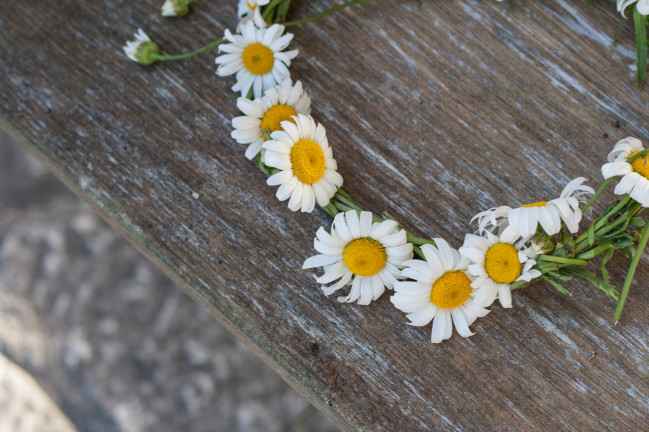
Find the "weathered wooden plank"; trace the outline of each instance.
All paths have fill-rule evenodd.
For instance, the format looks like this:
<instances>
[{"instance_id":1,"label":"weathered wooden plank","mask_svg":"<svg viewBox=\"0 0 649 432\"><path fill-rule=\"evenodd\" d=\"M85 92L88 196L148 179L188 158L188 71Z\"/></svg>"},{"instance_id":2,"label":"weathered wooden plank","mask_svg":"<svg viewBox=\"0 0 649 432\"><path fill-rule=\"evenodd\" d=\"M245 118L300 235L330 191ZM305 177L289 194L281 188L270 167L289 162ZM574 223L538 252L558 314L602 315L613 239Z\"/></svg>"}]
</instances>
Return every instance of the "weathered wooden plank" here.
<instances>
[{"instance_id":1,"label":"weathered wooden plank","mask_svg":"<svg viewBox=\"0 0 649 432\"><path fill-rule=\"evenodd\" d=\"M274 192L229 137L231 118L236 115L231 80L214 77L213 55L146 68L125 61L120 46L139 25L168 50L189 49L235 26L234 2L195 2L195 12L183 20L164 20L157 15L158 2L92 2L23 0L0 3L0 110L4 127L12 129L78 193L99 208L106 218L316 405L345 429L375 430L576 429L642 429L649 411L648 294L643 282L649 273L644 259L621 325L611 325L612 301L589 286L572 281L574 297L564 298L542 283L516 294L512 311L495 306L491 314L475 323L476 337L429 345L430 328L410 328L386 296L370 307L342 305L322 296L309 273L300 271L302 261L313 253L310 243L318 226L330 223L325 213L294 214L274 198ZM371 211L388 211L418 235L443 237L459 247L472 215L495 204L521 204L554 195L572 178L583 174L598 183L600 167L615 140L630 135L647 138L648 94L634 90L633 38L629 28L622 33L619 48L609 46L618 18L607 2L591 6L560 0L549 5L534 1L513 9L491 1L415 2L378 0L293 31L300 54L291 71L304 82L313 99L313 115L325 124L348 191ZM325 1L296 3L292 16L308 16L333 4ZM625 261L612 260L613 279L622 282Z\"/></svg>"}]
</instances>

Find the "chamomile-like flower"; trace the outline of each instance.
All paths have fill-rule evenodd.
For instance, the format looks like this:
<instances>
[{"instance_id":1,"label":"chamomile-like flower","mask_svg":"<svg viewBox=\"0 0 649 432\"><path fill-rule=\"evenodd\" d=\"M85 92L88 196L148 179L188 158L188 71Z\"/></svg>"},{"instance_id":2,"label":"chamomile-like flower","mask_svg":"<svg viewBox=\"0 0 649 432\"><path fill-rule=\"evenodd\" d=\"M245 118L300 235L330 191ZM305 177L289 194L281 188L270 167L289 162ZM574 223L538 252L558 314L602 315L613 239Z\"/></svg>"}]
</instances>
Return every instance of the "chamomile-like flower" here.
<instances>
[{"instance_id":1,"label":"chamomile-like flower","mask_svg":"<svg viewBox=\"0 0 649 432\"><path fill-rule=\"evenodd\" d=\"M255 10L259 10L261 6L267 5L271 0L239 0L238 5L238 14L239 20L245 16L252 14Z\"/></svg>"},{"instance_id":2,"label":"chamomile-like flower","mask_svg":"<svg viewBox=\"0 0 649 432\"><path fill-rule=\"evenodd\" d=\"M129 59L143 65L147 65L156 62L155 55L159 53L159 48L157 44L150 39L142 29L139 29L134 35L134 41L128 41L123 48L124 52Z\"/></svg>"},{"instance_id":3,"label":"chamomile-like flower","mask_svg":"<svg viewBox=\"0 0 649 432\"><path fill-rule=\"evenodd\" d=\"M303 269L323 267L325 273L316 279L318 283L327 284L339 279L336 283L330 286L321 286L326 296L348 285L352 286L347 296L338 297L339 302L356 302L361 305L366 305L380 297L387 288L392 289L399 275L399 271L405 262L413 257L413 244L406 242L406 232L397 228L397 222L390 220L372 223L372 213L364 211L359 214L354 210L335 215L330 234L322 227L317 231L314 246L320 254L309 258L304 262Z\"/></svg>"},{"instance_id":4,"label":"chamomile-like flower","mask_svg":"<svg viewBox=\"0 0 649 432\"><path fill-rule=\"evenodd\" d=\"M264 161L266 165L281 170L267 179L267 184L271 186L279 186L276 196L281 201L289 199L288 207L293 211L312 212L316 202L321 206L326 206L343 182L342 176L336 171L337 165L327 139L324 127L320 124L316 124L312 117L300 114L292 117L292 121L282 121L280 125L282 129L271 133L272 139L264 143L262 147L266 150Z\"/></svg>"},{"instance_id":5,"label":"chamomile-like flower","mask_svg":"<svg viewBox=\"0 0 649 432\"><path fill-rule=\"evenodd\" d=\"M504 229L525 238L532 236L537 230L539 223L545 233L549 235L557 234L561 229L562 221L571 233L576 233L579 229L579 223L582 219L581 204L585 203L594 192L592 188L583 184L586 179L580 176L567 184L558 198L547 201L541 201L521 206L513 209L507 206L496 207L478 214L472 220L478 219L479 230L480 234L486 231L495 232Z\"/></svg>"},{"instance_id":6,"label":"chamomile-like flower","mask_svg":"<svg viewBox=\"0 0 649 432\"><path fill-rule=\"evenodd\" d=\"M395 293L390 300L397 308L406 313L411 325L416 326L424 326L433 320L431 339L431 343L437 343L450 338L454 326L461 336L468 337L473 335L469 327L477 318L485 316L490 311L475 304L473 300L477 292L472 285L473 277L467 273L468 260L451 248L444 239L434 239L436 246L424 245L420 247L426 260L410 260L403 263L406 267L402 272L403 276L407 277L413 281L396 281L395 286Z\"/></svg>"},{"instance_id":7,"label":"chamomile-like flower","mask_svg":"<svg viewBox=\"0 0 649 432\"><path fill-rule=\"evenodd\" d=\"M270 138L270 134L281 129L281 122L286 121L293 122L292 116L300 114L308 115L310 111L310 99L299 80L292 86L290 78L286 78L281 85L267 90L262 98L251 100L242 97L238 99L237 106L244 115L233 119L232 124L234 129L230 135L240 144L248 145L245 155L248 159L254 158L262 149L263 143Z\"/></svg>"},{"instance_id":8,"label":"chamomile-like flower","mask_svg":"<svg viewBox=\"0 0 649 432\"><path fill-rule=\"evenodd\" d=\"M232 91L241 92L241 97L246 97L251 87L255 98L261 97L264 91L277 85L290 75L288 68L293 58L299 54L297 50L283 51L293 38L292 34L284 34L284 26L275 24L267 28L257 28L252 20L241 27L241 34L233 34L227 29L224 37L229 43L219 44L219 52L225 52L214 60L218 65L217 74L221 76L228 76L236 74L237 83L232 87Z\"/></svg>"},{"instance_id":9,"label":"chamomile-like flower","mask_svg":"<svg viewBox=\"0 0 649 432\"><path fill-rule=\"evenodd\" d=\"M259 28L263 28L266 27L266 23L262 16L261 11L261 7L267 4L269 0L260 0L264 3L262 4L259 2L254 2L256 6L251 6L251 3L245 0L239 2L239 9L238 14L240 20L236 28L236 31L238 34L241 30L241 28L251 21Z\"/></svg>"},{"instance_id":10,"label":"chamomile-like flower","mask_svg":"<svg viewBox=\"0 0 649 432\"><path fill-rule=\"evenodd\" d=\"M472 282L472 287L478 290L473 302L478 306L489 307L498 296L502 306L506 308L512 308L510 284L516 281L523 280L528 282L542 275L538 270L532 268L537 262L529 256L533 254L529 249L521 250L515 245L520 236L510 233L504 233L500 236L485 231L485 236L467 234L463 245L459 250L460 254L469 260L468 272L477 278Z\"/></svg>"},{"instance_id":11,"label":"chamomile-like flower","mask_svg":"<svg viewBox=\"0 0 649 432\"><path fill-rule=\"evenodd\" d=\"M622 176L622 178L615 188L614 193L618 195L628 195L644 207L649 207L649 155L642 156L637 158L630 163L627 160L644 149L640 140L632 137L628 137L618 142L608 156L609 163L602 165L602 173L605 179L617 176Z\"/></svg>"},{"instance_id":12,"label":"chamomile-like flower","mask_svg":"<svg viewBox=\"0 0 649 432\"><path fill-rule=\"evenodd\" d=\"M625 12L628 7L635 4L638 11L641 15L649 15L649 0L617 0L617 10L622 16L626 18Z\"/></svg>"}]
</instances>

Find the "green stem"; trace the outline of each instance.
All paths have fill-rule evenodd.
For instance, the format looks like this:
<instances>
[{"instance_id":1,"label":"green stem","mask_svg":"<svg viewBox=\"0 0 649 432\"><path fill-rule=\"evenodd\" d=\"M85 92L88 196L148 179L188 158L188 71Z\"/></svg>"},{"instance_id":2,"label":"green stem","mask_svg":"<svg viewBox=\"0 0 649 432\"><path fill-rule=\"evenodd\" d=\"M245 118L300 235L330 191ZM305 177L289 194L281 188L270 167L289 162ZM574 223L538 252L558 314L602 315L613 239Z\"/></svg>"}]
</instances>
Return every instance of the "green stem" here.
<instances>
[{"instance_id":1,"label":"green stem","mask_svg":"<svg viewBox=\"0 0 649 432\"><path fill-rule=\"evenodd\" d=\"M637 204L625 215L623 215L596 231L595 236L596 238L600 238L604 235L616 228L620 225L629 221L640 211L642 210L642 205ZM584 249L588 244L588 240L586 234L584 234L577 239L575 249L575 253L577 253Z\"/></svg>"},{"instance_id":2,"label":"green stem","mask_svg":"<svg viewBox=\"0 0 649 432\"><path fill-rule=\"evenodd\" d=\"M643 228L641 237L629 268L614 316L614 323L618 323L627 297L634 275L637 266L649 239L649 224Z\"/></svg>"},{"instance_id":3,"label":"green stem","mask_svg":"<svg viewBox=\"0 0 649 432\"><path fill-rule=\"evenodd\" d=\"M578 265L583 266L588 264L588 261L580 259L561 257L550 255L541 255L537 257L537 261L545 261L558 263L572 265Z\"/></svg>"},{"instance_id":4,"label":"green stem","mask_svg":"<svg viewBox=\"0 0 649 432\"><path fill-rule=\"evenodd\" d=\"M288 22L284 24L285 27L289 27L303 24L315 21L337 11L347 7L352 6L370 1L371 0L353 0L346 3L341 4L326 11L311 17L299 20L293 21Z\"/></svg>"},{"instance_id":5,"label":"green stem","mask_svg":"<svg viewBox=\"0 0 649 432\"><path fill-rule=\"evenodd\" d=\"M581 210L582 213L586 213L584 212L589 209L604 191L609 184L615 179L615 177L611 177L604 182L592 197L584 206Z\"/></svg>"},{"instance_id":6,"label":"green stem","mask_svg":"<svg viewBox=\"0 0 649 432\"><path fill-rule=\"evenodd\" d=\"M637 159L645 156L649 153L649 149L644 149L646 150L642 150L634 154L634 155L627 159L627 162L630 164ZM645 163L646 165L646 160Z\"/></svg>"},{"instance_id":7,"label":"green stem","mask_svg":"<svg viewBox=\"0 0 649 432\"><path fill-rule=\"evenodd\" d=\"M577 258L589 261L602 253L607 251L613 247L613 242L609 241L596 247L577 256Z\"/></svg>"},{"instance_id":8,"label":"green stem","mask_svg":"<svg viewBox=\"0 0 649 432\"><path fill-rule=\"evenodd\" d=\"M263 10L262 18L263 18L265 22L270 16L276 7L285 0L272 0L271 3L264 7L264 12Z\"/></svg>"},{"instance_id":9,"label":"green stem","mask_svg":"<svg viewBox=\"0 0 649 432\"><path fill-rule=\"evenodd\" d=\"M425 256L421 250L418 246L413 246L413 250L414 254L416 254L420 259L424 260L426 259Z\"/></svg>"},{"instance_id":10,"label":"green stem","mask_svg":"<svg viewBox=\"0 0 649 432\"><path fill-rule=\"evenodd\" d=\"M158 61L166 61L179 60L187 58L207 52L213 49L226 40L222 38L223 39L218 39L194 51L182 54L177 55L157 54L152 54L151 57Z\"/></svg>"}]
</instances>

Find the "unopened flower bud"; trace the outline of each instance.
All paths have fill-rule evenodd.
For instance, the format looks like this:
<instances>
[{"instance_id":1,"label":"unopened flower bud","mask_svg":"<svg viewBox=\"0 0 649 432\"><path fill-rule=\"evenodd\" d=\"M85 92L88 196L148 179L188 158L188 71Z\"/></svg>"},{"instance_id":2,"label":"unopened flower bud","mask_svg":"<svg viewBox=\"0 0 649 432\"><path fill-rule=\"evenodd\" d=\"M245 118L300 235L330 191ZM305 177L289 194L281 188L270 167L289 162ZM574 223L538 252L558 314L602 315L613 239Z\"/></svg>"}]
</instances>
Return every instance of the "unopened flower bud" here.
<instances>
[{"instance_id":1,"label":"unopened flower bud","mask_svg":"<svg viewBox=\"0 0 649 432\"><path fill-rule=\"evenodd\" d=\"M191 0L166 0L161 9L163 16L172 17L174 16L181 17L187 14L189 10L188 6Z\"/></svg>"},{"instance_id":2,"label":"unopened flower bud","mask_svg":"<svg viewBox=\"0 0 649 432\"><path fill-rule=\"evenodd\" d=\"M127 42L123 49L127 57L131 60L143 65L150 65L156 61L155 55L159 54L159 46L149 38L143 30L139 29L134 35L135 39L136 40Z\"/></svg>"},{"instance_id":3,"label":"unopened flower bud","mask_svg":"<svg viewBox=\"0 0 649 432\"><path fill-rule=\"evenodd\" d=\"M555 244L552 237L542 232L538 232L531 237L532 250L537 254L549 254L554 250Z\"/></svg>"}]
</instances>

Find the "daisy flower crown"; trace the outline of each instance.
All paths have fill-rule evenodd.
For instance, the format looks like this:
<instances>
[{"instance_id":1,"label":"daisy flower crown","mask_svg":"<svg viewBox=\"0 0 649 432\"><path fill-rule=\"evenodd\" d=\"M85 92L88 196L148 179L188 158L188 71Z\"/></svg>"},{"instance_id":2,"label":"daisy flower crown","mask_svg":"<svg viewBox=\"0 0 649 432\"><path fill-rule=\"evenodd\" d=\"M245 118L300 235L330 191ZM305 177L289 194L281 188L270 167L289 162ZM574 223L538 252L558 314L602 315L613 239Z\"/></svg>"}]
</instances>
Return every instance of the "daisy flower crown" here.
<instances>
[{"instance_id":1,"label":"daisy flower crown","mask_svg":"<svg viewBox=\"0 0 649 432\"><path fill-rule=\"evenodd\" d=\"M313 245L316 253L304 260L303 269L323 269L314 279L326 297L336 293L338 302L368 306L390 292L390 302L403 313L411 326L429 326L431 343L439 343L457 333L464 338L473 335L470 326L479 318L485 317L496 300L505 309L516 304L511 292L541 281L565 295L571 295L566 285L572 278L582 278L617 303L613 321L618 322L631 287L634 274L649 238L648 226L640 216L649 205L649 152L638 139L629 137L616 143L601 170L604 180L597 190L588 185L585 177L573 178L560 192L536 197L528 203L498 206L479 213L470 220L476 224L475 232L467 233L461 247L455 248L442 238L426 239L415 237L388 214L378 215L366 211L343 188L343 178L337 171L337 163L324 126L311 116L311 100L302 81L292 81L289 68L299 51L288 49L293 37L286 28L314 21L334 12L370 0L352 0L310 18L286 22L289 0L239 0L236 33L226 30L224 37L190 53L175 55L162 54L157 45L140 29L123 50L130 60L146 65L159 61L182 59L218 48L216 75L234 78L233 91L240 95L236 102L241 114L232 120L232 138L245 149L245 157L252 160L267 176L268 185L276 188L276 195L293 212L312 212L318 206L333 218L331 226L317 229ZM617 0L617 8L622 16L633 14L637 35L641 38L649 11L649 0ZM605 266L616 252L630 260L627 276L619 290L610 279ZM608 205L601 215L592 215L592 207L607 187L615 182L614 193L620 197ZM164 16L180 16L187 13L190 1L167 0L162 10ZM646 34L638 48L638 85L642 84L646 62ZM597 257L600 267L594 271L589 265ZM590 222L584 223L584 214L589 216Z\"/></svg>"}]
</instances>

